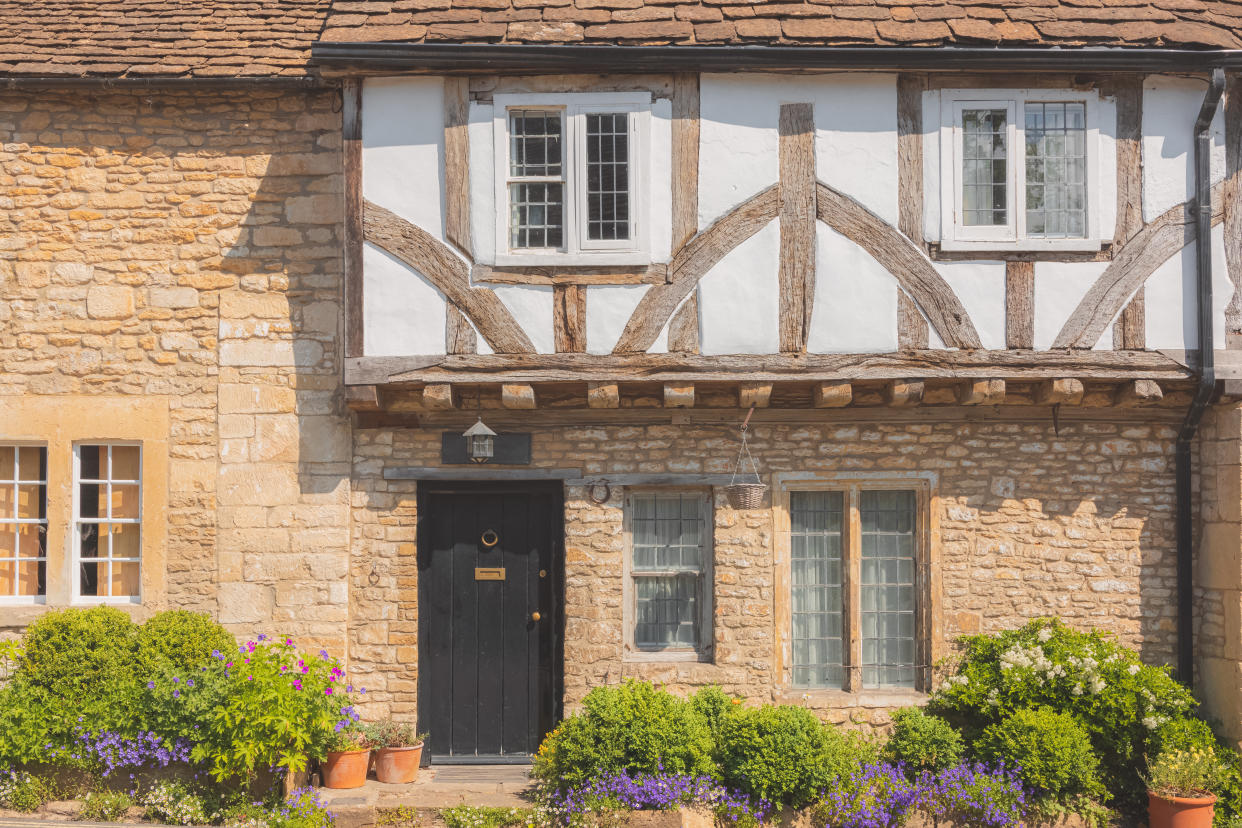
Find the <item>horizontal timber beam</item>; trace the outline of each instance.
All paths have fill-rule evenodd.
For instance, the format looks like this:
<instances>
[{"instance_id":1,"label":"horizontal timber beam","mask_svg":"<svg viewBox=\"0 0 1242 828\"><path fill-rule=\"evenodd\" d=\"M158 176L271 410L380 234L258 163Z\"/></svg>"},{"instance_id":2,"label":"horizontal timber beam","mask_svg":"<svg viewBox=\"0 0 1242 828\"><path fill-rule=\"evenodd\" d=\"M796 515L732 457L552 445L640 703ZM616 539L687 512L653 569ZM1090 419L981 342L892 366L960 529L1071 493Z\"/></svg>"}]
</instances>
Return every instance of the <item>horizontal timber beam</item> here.
<instances>
[{"instance_id":1,"label":"horizontal timber beam","mask_svg":"<svg viewBox=\"0 0 1242 828\"><path fill-rule=\"evenodd\" d=\"M1020 350L964 350L820 355L798 354L761 355L633 354L463 354L396 357L358 357L345 359L346 385L429 384L433 383L646 382L677 384L700 382L792 382L863 381L996 378L1023 381L1076 377L1085 380L1127 380L1178 381L1193 378L1189 368L1158 352L1073 350L1038 351Z\"/></svg>"}]
</instances>

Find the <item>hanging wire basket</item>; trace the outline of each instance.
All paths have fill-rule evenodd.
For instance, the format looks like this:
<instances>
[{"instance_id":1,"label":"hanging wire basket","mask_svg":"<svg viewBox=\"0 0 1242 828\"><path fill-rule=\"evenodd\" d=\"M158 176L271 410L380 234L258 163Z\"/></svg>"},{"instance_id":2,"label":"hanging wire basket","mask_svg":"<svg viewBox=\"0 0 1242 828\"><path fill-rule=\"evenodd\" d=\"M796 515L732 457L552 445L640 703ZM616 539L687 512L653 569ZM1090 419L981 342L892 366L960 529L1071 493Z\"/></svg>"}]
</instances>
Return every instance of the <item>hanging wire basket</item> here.
<instances>
[{"instance_id":1,"label":"hanging wire basket","mask_svg":"<svg viewBox=\"0 0 1242 828\"><path fill-rule=\"evenodd\" d=\"M741 427L741 442L737 459L730 484L725 487L726 498L733 509L756 509L761 507L767 485L763 483L748 447L748 422L755 408L751 407ZM754 478L754 482L738 482L738 473L742 473L744 478L750 476L742 470L743 457L749 462Z\"/></svg>"}]
</instances>

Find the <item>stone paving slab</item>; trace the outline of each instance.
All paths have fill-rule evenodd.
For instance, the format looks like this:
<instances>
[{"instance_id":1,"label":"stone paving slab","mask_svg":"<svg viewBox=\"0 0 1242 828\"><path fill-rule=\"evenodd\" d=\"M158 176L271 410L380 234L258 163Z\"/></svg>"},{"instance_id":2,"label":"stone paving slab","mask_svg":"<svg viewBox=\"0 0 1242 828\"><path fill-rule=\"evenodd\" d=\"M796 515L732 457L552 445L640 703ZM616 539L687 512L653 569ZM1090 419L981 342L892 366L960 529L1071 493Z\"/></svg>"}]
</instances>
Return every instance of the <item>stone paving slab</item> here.
<instances>
[{"instance_id":1,"label":"stone paving slab","mask_svg":"<svg viewBox=\"0 0 1242 828\"><path fill-rule=\"evenodd\" d=\"M380 783L371 777L361 789L320 789L320 795L330 811L339 812L361 808L394 808L402 806L417 809L445 808L461 804L497 807L530 807L534 783L529 777L529 767L517 765L464 765L423 768L414 783L394 785Z\"/></svg>"}]
</instances>

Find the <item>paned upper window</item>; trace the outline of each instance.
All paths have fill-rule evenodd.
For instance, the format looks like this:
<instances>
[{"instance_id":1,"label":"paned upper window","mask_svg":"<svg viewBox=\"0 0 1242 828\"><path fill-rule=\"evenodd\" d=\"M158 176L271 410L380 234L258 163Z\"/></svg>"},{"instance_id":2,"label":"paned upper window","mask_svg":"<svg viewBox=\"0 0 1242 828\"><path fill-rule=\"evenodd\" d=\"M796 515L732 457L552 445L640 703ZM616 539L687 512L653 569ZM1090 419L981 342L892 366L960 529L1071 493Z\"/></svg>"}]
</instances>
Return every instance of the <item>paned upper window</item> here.
<instances>
[{"instance_id":1,"label":"paned upper window","mask_svg":"<svg viewBox=\"0 0 1242 828\"><path fill-rule=\"evenodd\" d=\"M705 646L708 639L705 619L709 618L711 545L708 518L710 506L705 495L690 493L635 493L628 502L631 543L632 615L632 642L638 650L692 652Z\"/></svg>"},{"instance_id":2,"label":"paned upper window","mask_svg":"<svg viewBox=\"0 0 1242 828\"><path fill-rule=\"evenodd\" d=\"M497 222L497 239L505 241L497 252L499 261L536 263L574 260L607 263L646 252L646 235L642 181L650 98L619 93L541 95L496 95Z\"/></svg>"},{"instance_id":3,"label":"paned upper window","mask_svg":"<svg viewBox=\"0 0 1242 828\"><path fill-rule=\"evenodd\" d=\"M0 445L0 599L33 600L46 594L47 482L47 448L42 446L18 445Z\"/></svg>"},{"instance_id":4,"label":"paned upper window","mask_svg":"<svg viewBox=\"0 0 1242 828\"><path fill-rule=\"evenodd\" d=\"M136 600L140 597L142 452L141 446L117 444L83 444L75 447L75 499L74 544L78 569L78 596L85 599Z\"/></svg>"},{"instance_id":5,"label":"paned upper window","mask_svg":"<svg viewBox=\"0 0 1242 828\"><path fill-rule=\"evenodd\" d=\"M998 94L996 90L946 92L942 99L941 166L942 249L1090 250L1099 248L1098 189L1089 183L1099 177L1098 129L1094 94L1041 90Z\"/></svg>"}]
</instances>

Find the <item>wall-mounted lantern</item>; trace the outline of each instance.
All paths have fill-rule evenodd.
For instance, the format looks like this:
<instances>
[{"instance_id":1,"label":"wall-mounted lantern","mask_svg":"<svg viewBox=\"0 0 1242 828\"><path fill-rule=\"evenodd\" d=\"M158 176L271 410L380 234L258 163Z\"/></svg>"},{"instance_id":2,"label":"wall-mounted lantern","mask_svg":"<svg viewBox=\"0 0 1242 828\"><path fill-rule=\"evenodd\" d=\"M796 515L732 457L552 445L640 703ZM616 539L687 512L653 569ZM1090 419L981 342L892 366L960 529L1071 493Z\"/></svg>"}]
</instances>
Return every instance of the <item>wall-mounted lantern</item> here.
<instances>
[{"instance_id":1,"label":"wall-mounted lantern","mask_svg":"<svg viewBox=\"0 0 1242 828\"><path fill-rule=\"evenodd\" d=\"M484 424L480 416L477 422L463 433L466 440L466 446L467 454L473 463L486 463L494 456L494 439L497 433Z\"/></svg>"}]
</instances>

